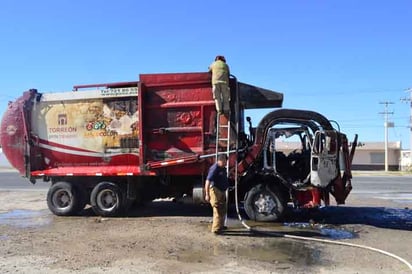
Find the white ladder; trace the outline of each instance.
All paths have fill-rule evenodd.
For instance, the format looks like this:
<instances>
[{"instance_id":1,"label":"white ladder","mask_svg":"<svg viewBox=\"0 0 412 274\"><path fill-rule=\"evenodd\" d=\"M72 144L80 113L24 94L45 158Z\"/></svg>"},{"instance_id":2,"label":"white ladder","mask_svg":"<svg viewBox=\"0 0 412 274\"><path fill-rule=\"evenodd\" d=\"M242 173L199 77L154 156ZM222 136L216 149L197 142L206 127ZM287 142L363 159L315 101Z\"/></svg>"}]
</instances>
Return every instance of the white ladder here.
<instances>
[{"instance_id":1,"label":"white ladder","mask_svg":"<svg viewBox=\"0 0 412 274\"><path fill-rule=\"evenodd\" d=\"M227 120L227 124L220 124L220 118L222 114L217 114L216 131L216 162L217 160L219 155L226 154L227 158L228 159L229 159L230 149L230 145L231 139L230 141L231 131L230 114L231 113L227 114L228 118ZM220 147L226 145L226 147L225 151L220 151ZM225 128L226 129L227 135L226 137L222 137L220 136L225 134L220 134L225 132ZM228 162L226 166L228 173L229 164L228 166Z\"/></svg>"},{"instance_id":2,"label":"white ladder","mask_svg":"<svg viewBox=\"0 0 412 274\"><path fill-rule=\"evenodd\" d=\"M228 114L221 114L217 113L216 132L216 162L217 162L219 155L226 154L227 161L226 162L226 171L228 178L229 176L229 167L230 145L231 128L230 117L230 113ZM229 193L228 188L225 192L226 200L226 213L224 223L225 227L227 225L227 221L228 201L228 197ZM220 124L220 121L221 115L227 115L227 124L223 125L224 124ZM221 144L226 144L226 150L221 152L219 148L223 145ZM224 134L224 129L226 129L227 135L226 137L221 137L222 129ZM222 136L224 135L223 133Z\"/></svg>"}]
</instances>

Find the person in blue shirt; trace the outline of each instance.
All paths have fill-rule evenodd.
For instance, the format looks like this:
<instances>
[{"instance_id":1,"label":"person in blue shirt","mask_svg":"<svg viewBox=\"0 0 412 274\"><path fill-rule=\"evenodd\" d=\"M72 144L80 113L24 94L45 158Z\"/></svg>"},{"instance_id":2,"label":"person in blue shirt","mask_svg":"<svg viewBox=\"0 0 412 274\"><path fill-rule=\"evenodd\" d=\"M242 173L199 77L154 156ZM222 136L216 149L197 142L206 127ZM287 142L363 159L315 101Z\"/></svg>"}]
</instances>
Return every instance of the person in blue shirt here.
<instances>
[{"instance_id":1,"label":"person in blue shirt","mask_svg":"<svg viewBox=\"0 0 412 274\"><path fill-rule=\"evenodd\" d=\"M212 165L209 169L207 177L205 183L205 200L211 203L213 211L213 221L211 231L216 234L220 234L225 227L224 224L227 210L226 201L226 195L225 193L229 186L226 169L227 159L227 155L219 155L217 162Z\"/></svg>"}]
</instances>

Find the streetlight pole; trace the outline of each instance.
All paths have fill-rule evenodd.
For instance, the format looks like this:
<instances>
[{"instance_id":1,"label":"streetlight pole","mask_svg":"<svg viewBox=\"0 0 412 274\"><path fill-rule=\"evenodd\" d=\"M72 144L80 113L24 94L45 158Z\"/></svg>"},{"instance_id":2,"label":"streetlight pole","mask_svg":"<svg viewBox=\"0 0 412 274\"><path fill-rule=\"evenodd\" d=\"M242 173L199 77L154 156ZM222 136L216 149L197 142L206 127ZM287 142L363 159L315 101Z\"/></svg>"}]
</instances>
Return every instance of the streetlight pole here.
<instances>
[{"instance_id":1,"label":"streetlight pole","mask_svg":"<svg viewBox=\"0 0 412 274\"><path fill-rule=\"evenodd\" d=\"M385 105L385 109L384 112L380 112L380 114L384 114L384 121L385 139L385 164L384 162L385 168L385 172L388 172L388 127L393 127L393 123L390 123L388 120L388 116L389 114L393 114L393 112L389 112L388 109L388 105L391 104L395 104L392 102L384 101L386 102L380 102L380 104L384 104Z\"/></svg>"},{"instance_id":2,"label":"streetlight pole","mask_svg":"<svg viewBox=\"0 0 412 274\"><path fill-rule=\"evenodd\" d=\"M410 111L409 124L410 136L409 159L409 166L411 166L412 164L412 87L408 88L405 91L410 93L410 97L408 98L401 98L401 101L405 102L409 102L410 106Z\"/></svg>"}]
</instances>

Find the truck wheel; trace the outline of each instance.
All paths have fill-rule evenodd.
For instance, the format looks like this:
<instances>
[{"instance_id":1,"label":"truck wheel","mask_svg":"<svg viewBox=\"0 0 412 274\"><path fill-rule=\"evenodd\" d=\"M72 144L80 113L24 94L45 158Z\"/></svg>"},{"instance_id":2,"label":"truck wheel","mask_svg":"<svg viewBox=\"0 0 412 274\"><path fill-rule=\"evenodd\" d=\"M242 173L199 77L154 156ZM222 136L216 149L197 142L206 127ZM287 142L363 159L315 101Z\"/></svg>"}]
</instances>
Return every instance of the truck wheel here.
<instances>
[{"instance_id":1,"label":"truck wheel","mask_svg":"<svg viewBox=\"0 0 412 274\"><path fill-rule=\"evenodd\" d=\"M82 197L81 193L74 185L67 182L57 182L50 187L47 194L47 204L51 212L59 216L69 216L77 214L79 211L83 209L85 205L84 201L84 197Z\"/></svg>"},{"instance_id":2,"label":"truck wheel","mask_svg":"<svg viewBox=\"0 0 412 274\"><path fill-rule=\"evenodd\" d=\"M267 186L260 184L251 189L247 192L245 197L244 208L246 213L251 220L267 222L270 221L277 221L283 216L286 206L281 195L278 191L273 191Z\"/></svg>"},{"instance_id":3,"label":"truck wheel","mask_svg":"<svg viewBox=\"0 0 412 274\"><path fill-rule=\"evenodd\" d=\"M123 197L123 193L119 186L113 183L109 182L102 182L97 185L93 188L91 195L91 204L92 208L96 215L105 216L115 216L119 214L123 208L124 199Z\"/></svg>"}]
</instances>

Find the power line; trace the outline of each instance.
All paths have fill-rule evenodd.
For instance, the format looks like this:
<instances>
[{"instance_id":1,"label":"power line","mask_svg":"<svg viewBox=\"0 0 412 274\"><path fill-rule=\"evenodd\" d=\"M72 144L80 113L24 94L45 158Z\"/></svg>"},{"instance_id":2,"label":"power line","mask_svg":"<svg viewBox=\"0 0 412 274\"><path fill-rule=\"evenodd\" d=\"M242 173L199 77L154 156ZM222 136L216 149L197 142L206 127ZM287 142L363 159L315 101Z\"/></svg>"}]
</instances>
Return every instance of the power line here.
<instances>
[{"instance_id":1,"label":"power line","mask_svg":"<svg viewBox=\"0 0 412 274\"><path fill-rule=\"evenodd\" d=\"M339 119L340 124L341 123L345 123L349 122L349 123L353 122L370 121L375 121L378 119L376 118L361 118L357 119L353 118L355 119ZM408 119L408 123L410 118L409 116L405 116L393 117L392 115L392 120L403 120Z\"/></svg>"},{"instance_id":2,"label":"power line","mask_svg":"<svg viewBox=\"0 0 412 274\"><path fill-rule=\"evenodd\" d=\"M393 92L396 92L400 90L398 89L388 89L386 90L377 90L379 91L373 90L353 90L349 91L345 90L333 91L333 96L337 95L348 96L348 93L355 94L375 94L380 93L382 94L387 93L393 96ZM299 92L299 91L295 93L293 92L288 92L289 95L298 96L308 96L313 97L314 95L313 93L307 92ZM330 94L331 92L330 90L322 92L319 92L319 97L320 97L325 93Z\"/></svg>"}]
</instances>

